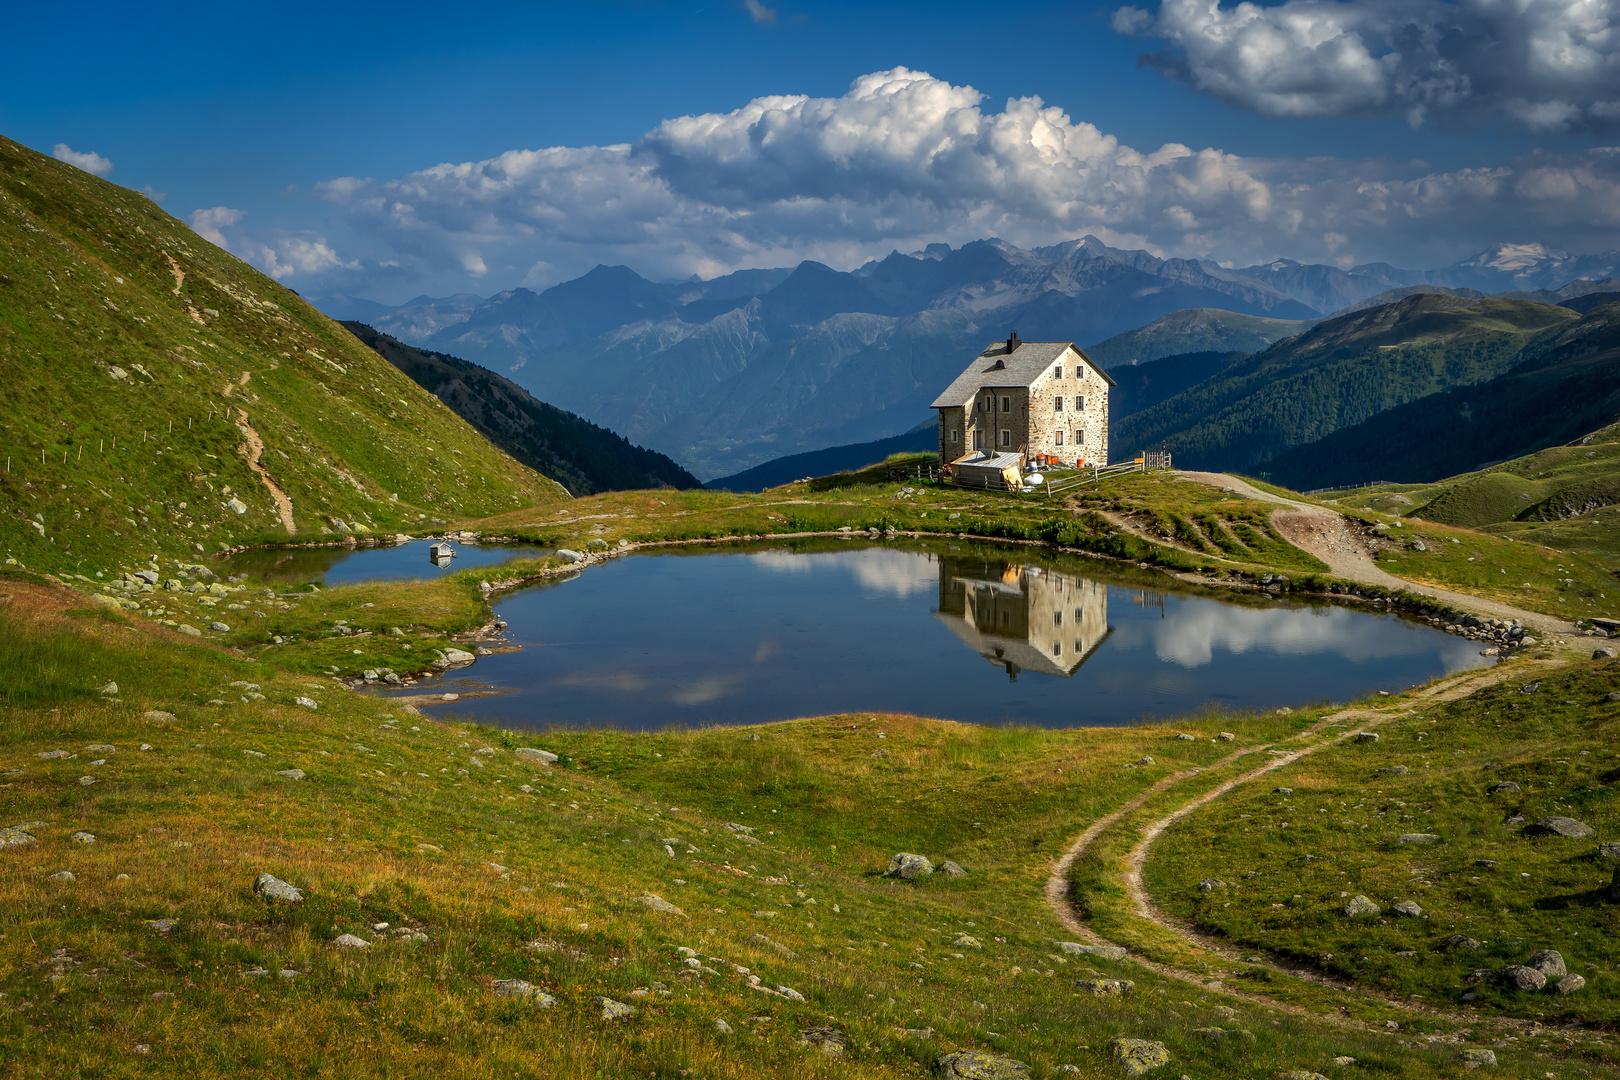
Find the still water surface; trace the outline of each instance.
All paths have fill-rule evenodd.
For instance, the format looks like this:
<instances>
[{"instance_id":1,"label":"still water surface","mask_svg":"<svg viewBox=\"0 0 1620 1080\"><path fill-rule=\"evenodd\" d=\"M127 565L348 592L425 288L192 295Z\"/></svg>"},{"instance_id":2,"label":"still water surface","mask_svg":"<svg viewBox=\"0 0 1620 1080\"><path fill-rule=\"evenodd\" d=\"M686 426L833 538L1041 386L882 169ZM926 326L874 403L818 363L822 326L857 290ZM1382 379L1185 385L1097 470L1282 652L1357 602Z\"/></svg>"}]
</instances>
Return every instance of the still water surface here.
<instances>
[{"instance_id":1,"label":"still water surface","mask_svg":"<svg viewBox=\"0 0 1620 1080\"><path fill-rule=\"evenodd\" d=\"M300 584L315 582L327 585L353 584L365 581L401 581L430 579L452 571L522 559L535 558L554 553L554 549L525 545L455 543L456 557L439 565L430 560L428 552L433 541L419 540L397 545L374 547L271 548L246 551L224 560L229 573L246 572L259 576L271 584Z\"/></svg>"},{"instance_id":2,"label":"still water surface","mask_svg":"<svg viewBox=\"0 0 1620 1080\"><path fill-rule=\"evenodd\" d=\"M623 557L562 582L511 594L497 606L521 652L483 658L461 676L510 691L447 707L509 728L599 724L625 729L746 723L854 711L894 711L986 724L1016 722L1048 727L1117 725L1150 715L1169 716L1210 703L1244 710L1352 698L1377 689L1400 690L1452 671L1485 664L1477 644L1395 616L1349 609L1144 588L1119 577L1107 563L1046 558L1023 548L877 545L805 552L776 548ZM418 689L458 689L454 679Z\"/></svg>"}]
</instances>

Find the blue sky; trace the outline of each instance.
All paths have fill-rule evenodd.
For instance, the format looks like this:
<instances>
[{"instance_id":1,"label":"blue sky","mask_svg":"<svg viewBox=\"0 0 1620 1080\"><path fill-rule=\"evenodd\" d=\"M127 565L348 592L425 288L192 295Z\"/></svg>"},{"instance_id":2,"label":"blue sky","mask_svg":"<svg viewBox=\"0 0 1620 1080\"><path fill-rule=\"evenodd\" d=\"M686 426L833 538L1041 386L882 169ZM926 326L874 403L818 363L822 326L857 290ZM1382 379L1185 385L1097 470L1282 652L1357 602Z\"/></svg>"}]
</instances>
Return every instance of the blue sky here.
<instances>
[{"instance_id":1,"label":"blue sky","mask_svg":"<svg viewBox=\"0 0 1620 1080\"><path fill-rule=\"evenodd\" d=\"M1112 243L1242 263L1272 258L1437 266L1498 240L1591 250L1620 245L1614 145L1620 109L1617 0L1528 0L1513 14L1483 0L1335 3L1295 0L1247 11L1180 0L1159 5L714 3L195 5L35 5L8 14L9 63L0 69L0 133L163 196L163 207L305 293L339 290L396 302L414 294L546 285L606 260L664 278L815 258L845 267L890 250L992 234L1030 245L1093 232Z\"/></svg>"}]
</instances>

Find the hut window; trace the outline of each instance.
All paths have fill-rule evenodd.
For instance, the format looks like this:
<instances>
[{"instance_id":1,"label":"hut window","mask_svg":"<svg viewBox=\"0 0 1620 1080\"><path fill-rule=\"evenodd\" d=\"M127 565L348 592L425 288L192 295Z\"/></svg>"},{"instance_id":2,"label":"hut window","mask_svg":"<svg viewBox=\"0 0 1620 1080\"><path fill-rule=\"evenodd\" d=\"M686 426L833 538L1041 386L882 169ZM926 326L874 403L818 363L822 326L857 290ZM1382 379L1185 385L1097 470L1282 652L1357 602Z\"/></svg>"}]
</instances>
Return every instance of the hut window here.
<instances>
[{"instance_id":1,"label":"hut window","mask_svg":"<svg viewBox=\"0 0 1620 1080\"><path fill-rule=\"evenodd\" d=\"M1010 430L1004 429L1001 432L1001 445L1004 447L1011 447L1011 434Z\"/></svg>"},{"instance_id":2,"label":"hut window","mask_svg":"<svg viewBox=\"0 0 1620 1080\"><path fill-rule=\"evenodd\" d=\"M1063 397L1061 396L1055 396L1053 400L1054 412L1063 412Z\"/></svg>"},{"instance_id":3,"label":"hut window","mask_svg":"<svg viewBox=\"0 0 1620 1080\"><path fill-rule=\"evenodd\" d=\"M1010 397L1004 396L1001 399L1001 411L1004 413L1010 412L1011 401Z\"/></svg>"},{"instance_id":4,"label":"hut window","mask_svg":"<svg viewBox=\"0 0 1620 1080\"><path fill-rule=\"evenodd\" d=\"M1063 614L1061 610L1053 612L1054 627L1061 627L1063 622Z\"/></svg>"},{"instance_id":5,"label":"hut window","mask_svg":"<svg viewBox=\"0 0 1620 1080\"><path fill-rule=\"evenodd\" d=\"M950 433L950 441L957 444L960 440L960 436L961 432L958 430L953 428Z\"/></svg>"},{"instance_id":6,"label":"hut window","mask_svg":"<svg viewBox=\"0 0 1620 1080\"><path fill-rule=\"evenodd\" d=\"M1064 367L1060 364L1054 368L1054 379L1061 381L1064 377Z\"/></svg>"},{"instance_id":7,"label":"hut window","mask_svg":"<svg viewBox=\"0 0 1620 1080\"><path fill-rule=\"evenodd\" d=\"M1061 447L1064 443L1064 432L1060 430L1055 433L1055 444Z\"/></svg>"}]
</instances>

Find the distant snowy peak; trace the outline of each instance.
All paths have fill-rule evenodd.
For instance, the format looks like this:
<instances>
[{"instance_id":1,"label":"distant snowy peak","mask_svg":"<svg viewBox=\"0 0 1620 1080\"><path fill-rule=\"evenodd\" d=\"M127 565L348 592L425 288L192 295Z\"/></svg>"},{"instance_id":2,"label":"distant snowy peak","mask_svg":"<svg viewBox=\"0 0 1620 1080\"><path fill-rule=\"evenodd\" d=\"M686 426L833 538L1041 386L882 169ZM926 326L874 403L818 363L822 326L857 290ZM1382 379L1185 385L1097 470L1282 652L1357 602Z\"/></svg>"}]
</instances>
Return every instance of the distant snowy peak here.
<instances>
[{"instance_id":1,"label":"distant snowy peak","mask_svg":"<svg viewBox=\"0 0 1620 1080\"><path fill-rule=\"evenodd\" d=\"M1428 281L1435 284L1478 288L1492 291L1556 289L1578 279L1599 280L1620 274L1620 250L1586 255L1574 255L1536 243L1498 243L1471 257L1444 269L1429 272Z\"/></svg>"},{"instance_id":2,"label":"distant snowy peak","mask_svg":"<svg viewBox=\"0 0 1620 1080\"><path fill-rule=\"evenodd\" d=\"M1498 243L1459 265L1492 269L1507 273L1516 273L1527 269L1538 268L1547 263L1567 261L1570 257L1568 253L1549 248L1540 243L1520 244Z\"/></svg>"}]
</instances>

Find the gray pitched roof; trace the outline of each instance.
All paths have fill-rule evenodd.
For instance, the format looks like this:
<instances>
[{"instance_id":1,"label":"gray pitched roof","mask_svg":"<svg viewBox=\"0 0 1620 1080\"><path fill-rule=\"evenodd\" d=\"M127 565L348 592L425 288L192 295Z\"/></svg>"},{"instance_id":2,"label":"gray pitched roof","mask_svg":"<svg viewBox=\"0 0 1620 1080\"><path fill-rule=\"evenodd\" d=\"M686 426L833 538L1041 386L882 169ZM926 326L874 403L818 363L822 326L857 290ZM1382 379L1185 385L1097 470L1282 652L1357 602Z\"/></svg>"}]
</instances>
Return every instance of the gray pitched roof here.
<instances>
[{"instance_id":1,"label":"gray pitched roof","mask_svg":"<svg viewBox=\"0 0 1620 1080\"><path fill-rule=\"evenodd\" d=\"M1117 383L1070 342L1020 342L1015 350L1009 355L1006 341L997 341L988 346L931 404L931 408L966 406L980 389L995 388L1027 387L1068 349L1074 348L1075 353L1111 386Z\"/></svg>"}]
</instances>

